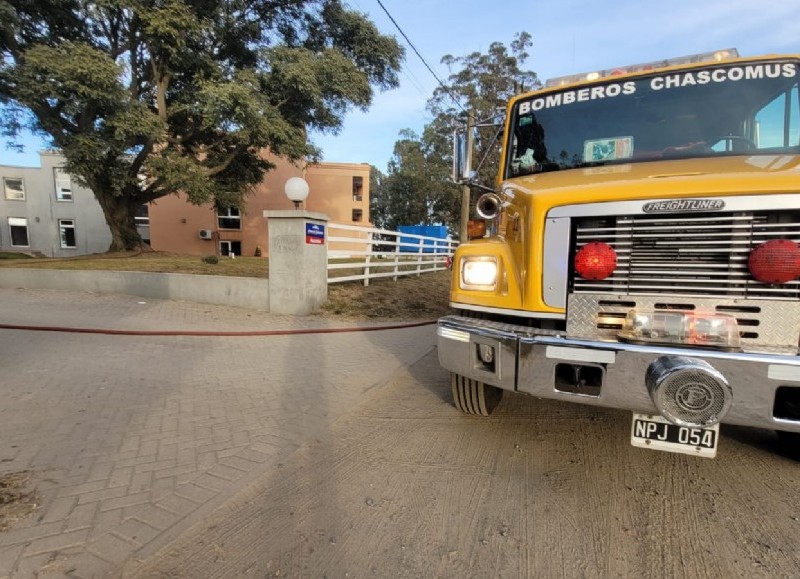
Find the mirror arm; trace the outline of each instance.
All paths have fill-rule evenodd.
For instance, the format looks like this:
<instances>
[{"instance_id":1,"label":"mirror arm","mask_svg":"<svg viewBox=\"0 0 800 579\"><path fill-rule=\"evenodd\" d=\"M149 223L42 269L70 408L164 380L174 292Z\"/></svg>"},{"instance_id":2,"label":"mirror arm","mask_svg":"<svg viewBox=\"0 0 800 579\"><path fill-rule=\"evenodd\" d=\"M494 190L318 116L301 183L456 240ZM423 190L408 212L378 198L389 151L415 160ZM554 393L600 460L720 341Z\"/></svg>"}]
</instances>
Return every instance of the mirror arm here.
<instances>
[{"instance_id":1,"label":"mirror arm","mask_svg":"<svg viewBox=\"0 0 800 579\"><path fill-rule=\"evenodd\" d=\"M496 189L483 185L474 180L470 179L470 180L464 183L465 185L488 192L496 193L497 191Z\"/></svg>"}]
</instances>

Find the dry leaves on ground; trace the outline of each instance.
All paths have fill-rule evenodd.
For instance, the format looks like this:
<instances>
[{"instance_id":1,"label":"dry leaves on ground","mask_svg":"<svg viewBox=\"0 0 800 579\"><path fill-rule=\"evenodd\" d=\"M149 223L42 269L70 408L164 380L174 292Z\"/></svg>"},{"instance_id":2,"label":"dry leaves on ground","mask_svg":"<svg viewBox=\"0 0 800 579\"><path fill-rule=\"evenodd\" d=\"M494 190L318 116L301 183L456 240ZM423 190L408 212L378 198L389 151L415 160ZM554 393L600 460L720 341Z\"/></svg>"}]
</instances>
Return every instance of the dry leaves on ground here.
<instances>
[{"instance_id":1,"label":"dry leaves on ground","mask_svg":"<svg viewBox=\"0 0 800 579\"><path fill-rule=\"evenodd\" d=\"M443 271L416 276L400 277L396 282L390 279L374 280L366 287L359 283L333 284L328 287L328 301L323 305L319 314L327 317L381 320L422 320L435 319L451 312L449 306L450 271Z\"/></svg>"}]
</instances>

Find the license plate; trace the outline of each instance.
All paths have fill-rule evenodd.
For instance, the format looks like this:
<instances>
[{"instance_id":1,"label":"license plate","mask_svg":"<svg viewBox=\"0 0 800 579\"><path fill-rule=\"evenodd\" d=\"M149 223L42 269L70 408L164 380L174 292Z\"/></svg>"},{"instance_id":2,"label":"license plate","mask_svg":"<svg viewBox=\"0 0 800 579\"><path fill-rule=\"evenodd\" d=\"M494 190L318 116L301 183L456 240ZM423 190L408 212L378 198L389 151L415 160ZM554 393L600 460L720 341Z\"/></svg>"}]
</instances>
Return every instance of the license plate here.
<instances>
[{"instance_id":1,"label":"license plate","mask_svg":"<svg viewBox=\"0 0 800 579\"><path fill-rule=\"evenodd\" d=\"M671 423L659 415L650 415L633 413L631 436L631 444L636 447L645 448L712 458L716 457L717 444L719 436L719 424L706 428L679 426Z\"/></svg>"}]
</instances>

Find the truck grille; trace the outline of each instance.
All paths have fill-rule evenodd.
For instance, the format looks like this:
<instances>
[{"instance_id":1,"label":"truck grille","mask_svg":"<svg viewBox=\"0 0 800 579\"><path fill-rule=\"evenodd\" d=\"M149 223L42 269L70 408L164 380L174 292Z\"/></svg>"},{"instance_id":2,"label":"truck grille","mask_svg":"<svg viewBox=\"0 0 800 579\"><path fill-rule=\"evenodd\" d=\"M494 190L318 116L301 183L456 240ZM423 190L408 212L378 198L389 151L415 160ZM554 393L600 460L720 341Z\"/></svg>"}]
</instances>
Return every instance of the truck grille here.
<instances>
[{"instance_id":1,"label":"truck grille","mask_svg":"<svg viewBox=\"0 0 800 579\"><path fill-rule=\"evenodd\" d=\"M800 282L796 280L785 284L773 285L760 283L752 278L747 265L749 253L760 244L773 239L789 239L800 243L800 211L764 211L741 213L715 213L711 215L684 214L665 216L646 215L582 218L575 220L575 251L590 241L604 242L614 247L618 256L617 268L611 277L603 280L585 280L572 273L572 292L579 293L636 295L661 294L710 298L800 300Z\"/></svg>"}]
</instances>

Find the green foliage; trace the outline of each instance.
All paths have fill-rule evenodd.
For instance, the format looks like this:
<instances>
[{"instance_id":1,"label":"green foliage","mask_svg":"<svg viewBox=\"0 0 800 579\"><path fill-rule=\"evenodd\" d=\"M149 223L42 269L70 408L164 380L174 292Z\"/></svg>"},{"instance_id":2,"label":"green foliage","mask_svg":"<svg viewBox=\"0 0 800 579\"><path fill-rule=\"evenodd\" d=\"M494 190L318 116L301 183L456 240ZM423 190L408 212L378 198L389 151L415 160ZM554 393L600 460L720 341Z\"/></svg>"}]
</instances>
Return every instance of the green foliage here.
<instances>
[{"instance_id":1,"label":"green foliage","mask_svg":"<svg viewBox=\"0 0 800 579\"><path fill-rule=\"evenodd\" d=\"M219 257L216 255L207 255L202 258L203 263L215 265L219 263Z\"/></svg>"},{"instance_id":2,"label":"green foliage","mask_svg":"<svg viewBox=\"0 0 800 579\"><path fill-rule=\"evenodd\" d=\"M371 185L371 214L375 222L381 227L394 230L400 225L429 225L442 223L449 224L458 218L457 208L454 203L458 198L458 188L448 180L449 168L431 154L429 143L410 130L405 130L400 133L401 139L395 143L393 156L388 165L388 175L376 176L376 182Z\"/></svg>"},{"instance_id":3,"label":"green foliage","mask_svg":"<svg viewBox=\"0 0 800 579\"><path fill-rule=\"evenodd\" d=\"M373 219L388 228L396 224L420 224L443 223L448 225L452 233L458 233L460 216L460 189L451 182L452 148L452 132L466 127L468 111L482 126L477 129L473 157L473 168L478 174L478 181L485 185L492 184L497 174L502 143L497 139L501 127L502 113L509 98L522 90L531 90L540 86L536 74L522 68L529 55L527 49L532 45L531 36L524 31L516 35L509 48L499 42L492 43L486 53L475 52L463 57L445 56L441 60L452 71L444 87L437 87L428 103L428 109L434 119L425 126L421 137L407 130L400 133L388 171L371 191L375 201L372 211Z\"/></svg>"},{"instance_id":4,"label":"green foliage","mask_svg":"<svg viewBox=\"0 0 800 579\"><path fill-rule=\"evenodd\" d=\"M396 39L382 35L364 15L344 7L340 0L43 0L0 0L0 118L3 134L12 137L25 128L48 136L67 158L66 169L93 190L104 211L114 240L111 249L126 249L140 244L131 209L177 191L185 192L192 202L241 205L242 199L273 165L262 158L265 149L294 161L317 157L319 152L306 141L307 130L336 131L350 107L365 109L372 103L373 87L394 88L403 52Z\"/></svg>"},{"instance_id":5,"label":"green foliage","mask_svg":"<svg viewBox=\"0 0 800 579\"><path fill-rule=\"evenodd\" d=\"M441 60L451 71L446 87L437 88L428 103L429 112L434 116L434 121L429 125L432 144L451 164L452 146L447 139L454 129L464 129L467 124L467 113L471 112L478 126L473 151L473 170L477 171L478 181L486 185L492 184L497 174L502 143L497 138L501 129L500 125L507 102L512 96L521 92L535 89L541 86L535 73L522 68L530 54L526 51L532 46L532 38L526 31L516 34L509 48L499 42L492 43L485 54L476 52L460 57L446 56Z\"/></svg>"}]
</instances>

